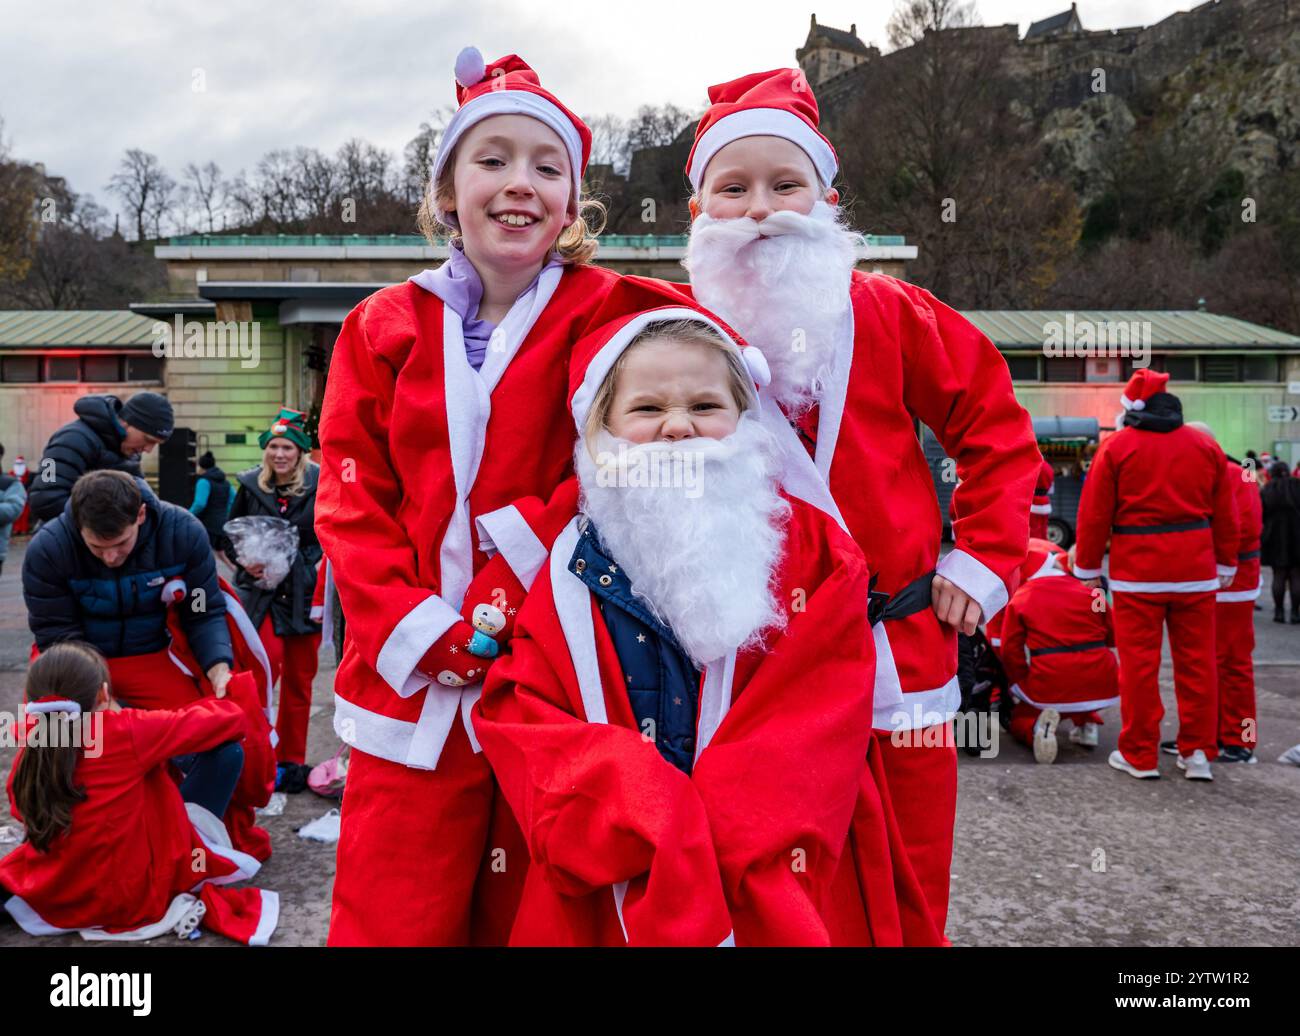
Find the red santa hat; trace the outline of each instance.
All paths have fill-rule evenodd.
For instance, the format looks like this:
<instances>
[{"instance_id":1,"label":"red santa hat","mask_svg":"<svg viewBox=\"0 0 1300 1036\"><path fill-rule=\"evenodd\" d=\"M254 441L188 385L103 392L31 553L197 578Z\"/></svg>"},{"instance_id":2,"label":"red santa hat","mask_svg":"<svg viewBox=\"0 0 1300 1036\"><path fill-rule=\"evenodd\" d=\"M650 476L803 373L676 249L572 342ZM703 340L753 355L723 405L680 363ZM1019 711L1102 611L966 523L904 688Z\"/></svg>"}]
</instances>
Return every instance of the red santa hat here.
<instances>
[{"instance_id":1,"label":"red santa hat","mask_svg":"<svg viewBox=\"0 0 1300 1036\"><path fill-rule=\"evenodd\" d=\"M1057 545L1043 539L1031 537L1028 541L1027 555L1019 570L1019 585L1053 568L1068 572L1069 568L1067 552Z\"/></svg>"},{"instance_id":2,"label":"red santa hat","mask_svg":"<svg viewBox=\"0 0 1300 1036\"><path fill-rule=\"evenodd\" d=\"M694 144L687 162L687 175L694 191L699 191L709 162L719 150L733 141L749 136L774 136L789 140L808 154L824 186L830 186L839 167L833 145L818 131L819 117L817 101L802 70L786 68L752 74L709 88L710 106L698 124Z\"/></svg>"},{"instance_id":3,"label":"red santa hat","mask_svg":"<svg viewBox=\"0 0 1300 1036\"><path fill-rule=\"evenodd\" d=\"M758 408L757 389L770 384L770 372L765 358L758 348L745 344L742 338L717 317L695 304L686 296L668 285L645 278L631 276L623 278L592 322L596 329L578 342L571 355L569 389L570 408L579 434L583 432L596 395L609 372L638 334L650 324L665 321L695 321L717 333L727 349L737 354L751 377L748 410ZM600 314L617 314L607 319Z\"/></svg>"},{"instance_id":4,"label":"red santa hat","mask_svg":"<svg viewBox=\"0 0 1300 1036\"><path fill-rule=\"evenodd\" d=\"M477 48L470 46L460 51L455 64L457 110L443 132L434 160L433 178L436 182L461 138L476 124L494 115L523 115L536 119L554 131L563 141L570 163L575 205L580 194L581 182L591 150L592 136L588 127L542 86L536 72L518 56L510 54L488 65ZM437 217L447 223L448 215L438 208Z\"/></svg>"},{"instance_id":5,"label":"red santa hat","mask_svg":"<svg viewBox=\"0 0 1300 1036\"><path fill-rule=\"evenodd\" d=\"M1154 371L1147 368L1141 368L1134 372L1121 396L1121 402L1125 410L1143 410L1149 398L1158 393L1165 392L1169 378L1168 373Z\"/></svg>"}]
</instances>

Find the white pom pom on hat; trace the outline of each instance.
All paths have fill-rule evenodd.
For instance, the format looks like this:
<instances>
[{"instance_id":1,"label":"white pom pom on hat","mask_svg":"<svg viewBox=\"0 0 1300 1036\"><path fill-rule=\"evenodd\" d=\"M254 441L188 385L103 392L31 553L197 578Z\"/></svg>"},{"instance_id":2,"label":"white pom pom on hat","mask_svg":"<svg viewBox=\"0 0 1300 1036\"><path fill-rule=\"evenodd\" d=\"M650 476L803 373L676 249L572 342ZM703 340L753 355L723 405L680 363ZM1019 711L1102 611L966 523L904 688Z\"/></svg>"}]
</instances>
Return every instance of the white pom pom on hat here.
<instances>
[{"instance_id":1,"label":"white pom pom on hat","mask_svg":"<svg viewBox=\"0 0 1300 1036\"><path fill-rule=\"evenodd\" d=\"M753 380L760 387L767 387L771 382L770 366L761 350L753 346L745 346L740 353Z\"/></svg>"},{"instance_id":2,"label":"white pom pom on hat","mask_svg":"<svg viewBox=\"0 0 1300 1036\"><path fill-rule=\"evenodd\" d=\"M467 46L461 50L456 59L454 69L456 81L463 87L468 88L473 86L482 81L486 73L486 64L481 52L475 46Z\"/></svg>"}]
</instances>

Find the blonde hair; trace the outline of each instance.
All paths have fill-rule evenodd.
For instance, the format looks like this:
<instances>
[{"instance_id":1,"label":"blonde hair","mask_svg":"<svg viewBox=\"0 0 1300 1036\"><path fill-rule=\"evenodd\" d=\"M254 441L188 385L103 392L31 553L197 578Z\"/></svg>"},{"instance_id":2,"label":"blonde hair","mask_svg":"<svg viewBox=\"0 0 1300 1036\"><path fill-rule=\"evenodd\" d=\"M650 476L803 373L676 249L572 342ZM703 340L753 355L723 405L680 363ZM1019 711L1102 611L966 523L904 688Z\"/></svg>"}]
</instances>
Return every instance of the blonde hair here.
<instances>
[{"instance_id":1,"label":"blonde hair","mask_svg":"<svg viewBox=\"0 0 1300 1036\"><path fill-rule=\"evenodd\" d=\"M308 452L294 444L299 451L298 460L291 474L289 482L280 486L280 492L288 496L298 496L305 492L305 480L309 459ZM264 449L258 479L258 485L265 492L273 495L276 491L277 485L274 470L268 460Z\"/></svg>"},{"instance_id":2,"label":"blonde hair","mask_svg":"<svg viewBox=\"0 0 1300 1036\"><path fill-rule=\"evenodd\" d=\"M647 324L628 345L606 375L596 393L584 425L583 438L589 445L605 426L613 401L619 375L626 366L629 357L636 348L655 341L672 341L716 349L721 352L728 366L728 385L738 409L742 413L749 409L752 396L751 377L734 344L730 347L717 331L700 321L684 319L658 321Z\"/></svg>"},{"instance_id":3,"label":"blonde hair","mask_svg":"<svg viewBox=\"0 0 1300 1036\"><path fill-rule=\"evenodd\" d=\"M560 233L554 247L562 263L583 264L592 262L598 249L598 236L605 228L607 213L605 205L596 199L580 195L577 201L578 217ZM436 181L431 180L425 191L417 216L417 225L430 244L436 246L439 238L446 236L455 241L462 236L460 230L439 218L437 214L438 201L452 199L456 152L453 150Z\"/></svg>"}]
</instances>

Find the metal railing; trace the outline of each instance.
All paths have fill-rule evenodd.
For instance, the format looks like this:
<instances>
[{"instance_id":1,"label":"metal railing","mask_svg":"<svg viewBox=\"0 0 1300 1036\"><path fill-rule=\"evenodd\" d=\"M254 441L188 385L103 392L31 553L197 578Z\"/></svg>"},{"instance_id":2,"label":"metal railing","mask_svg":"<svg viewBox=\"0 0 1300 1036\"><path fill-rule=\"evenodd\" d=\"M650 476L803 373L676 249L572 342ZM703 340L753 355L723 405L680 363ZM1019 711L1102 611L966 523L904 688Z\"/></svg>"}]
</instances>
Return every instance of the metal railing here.
<instances>
[{"instance_id":1,"label":"metal railing","mask_svg":"<svg viewBox=\"0 0 1300 1036\"><path fill-rule=\"evenodd\" d=\"M256 235L193 234L170 237L168 244L174 247L251 247L262 248L295 247L422 247L428 243L420 235L332 235L324 234L292 235L288 234ZM606 247L644 249L667 248L685 248L688 235L643 235L609 234L600 236L600 243ZM905 246L904 235L865 235L866 244L871 247ZM440 238L436 244L443 247L448 242Z\"/></svg>"}]
</instances>

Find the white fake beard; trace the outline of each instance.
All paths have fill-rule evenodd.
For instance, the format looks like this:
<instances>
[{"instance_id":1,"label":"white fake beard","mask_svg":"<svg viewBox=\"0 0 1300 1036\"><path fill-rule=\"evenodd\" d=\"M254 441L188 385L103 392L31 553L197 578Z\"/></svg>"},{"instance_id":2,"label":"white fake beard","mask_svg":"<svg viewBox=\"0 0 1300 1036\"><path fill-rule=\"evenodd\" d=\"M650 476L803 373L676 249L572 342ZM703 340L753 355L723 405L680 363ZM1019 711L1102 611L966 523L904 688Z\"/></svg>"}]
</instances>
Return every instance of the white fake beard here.
<instances>
[{"instance_id":1,"label":"white fake beard","mask_svg":"<svg viewBox=\"0 0 1300 1036\"><path fill-rule=\"evenodd\" d=\"M701 215L692 224L685 261L696 300L722 317L767 359L773 378L767 393L792 412L800 413L818 400L835 375L834 364L837 340L844 329L850 302L849 291L860 235L844 227L839 209L818 201L809 215L779 210L760 223L748 218L720 220Z\"/></svg>"},{"instance_id":2,"label":"white fake beard","mask_svg":"<svg viewBox=\"0 0 1300 1036\"><path fill-rule=\"evenodd\" d=\"M580 508L595 524L599 539L632 582L633 591L672 632L698 668L758 642L765 630L784 628L786 619L771 582L782 553L790 505L777 491L778 451L772 435L746 412L733 435L721 440L696 438L673 443L659 441L637 445L602 432L594 446L599 463L580 438L574 461L582 492Z\"/></svg>"}]
</instances>

